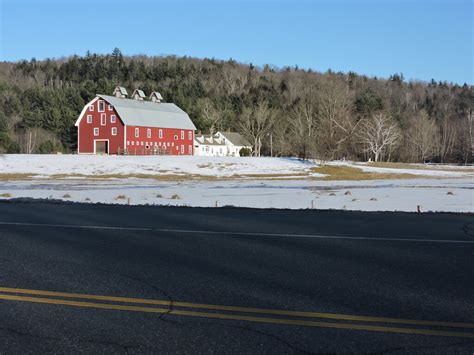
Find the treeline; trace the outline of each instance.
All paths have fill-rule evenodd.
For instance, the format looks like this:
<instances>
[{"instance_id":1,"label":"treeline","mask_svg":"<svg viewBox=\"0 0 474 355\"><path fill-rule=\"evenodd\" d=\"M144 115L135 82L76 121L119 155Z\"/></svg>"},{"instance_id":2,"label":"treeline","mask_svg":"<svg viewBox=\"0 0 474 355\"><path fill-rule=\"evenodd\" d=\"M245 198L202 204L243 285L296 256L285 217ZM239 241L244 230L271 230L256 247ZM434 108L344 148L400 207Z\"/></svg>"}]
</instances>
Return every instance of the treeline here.
<instances>
[{"instance_id":1,"label":"treeline","mask_svg":"<svg viewBox=\"0 0 474 355\"><path fill-rule=\"evenodd\" d=\"M148 94L152 91L159 91L166 101L175 103L189 113L198 129L210 134L219 130L232 130L240 132L252 142L254 155L262 155L312 157L325 160L342 159L418 162L426 161L468 163L473 160L473 119L474 87L466 84L461 86L442 82L406 82L401 74L395 74L386 80L352 73L316 72L295 67L275 68L267 65L261 68L236 62L173 56L161 57L135 56L125 58L117 48L109 55L88 54L63 59L38 61L34 59L16 63L0 62L0 152L44 153L58 151L73 152L76 147L76 128L74 124L84 105L98 93L111 94L116 85L124 86L131 92L136 88L142 88Z\"/></svg>"}]
</instances>

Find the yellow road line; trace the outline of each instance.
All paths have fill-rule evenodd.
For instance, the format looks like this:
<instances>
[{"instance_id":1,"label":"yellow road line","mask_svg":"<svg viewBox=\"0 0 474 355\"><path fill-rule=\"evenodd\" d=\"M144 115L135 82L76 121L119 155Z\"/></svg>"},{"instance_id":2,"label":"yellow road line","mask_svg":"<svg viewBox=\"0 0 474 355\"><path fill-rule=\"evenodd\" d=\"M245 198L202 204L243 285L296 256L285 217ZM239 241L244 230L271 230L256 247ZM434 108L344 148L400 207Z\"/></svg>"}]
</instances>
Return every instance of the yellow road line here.
<instances>
[{"instance_id":1,"label":"yellow road line","mask_svg":"<svg viewBox=\"0 0 474 355\"><path fill-rule=\"evenodd\" d=\"M175 307L192 308L222 311L263 314L270 315L293 316L297 317L330 319L348 321L355 321L385 323L427 326L435 326L461 328L474 328L474 323L449 322L443 321L434 321L403 319L382 317L364 316L344 314L328 313L280 310L245 307L214 305L184 302L171 302L167 300L157 300L96 295L47 291L0 287L0 292L58 297L94 300L154 305L170 307L171 305Z\"/></svg>"},{"instance_id":2,"label":"yellow road line","mask_svg":"<svg viewBox=\"0 0 474 355\"><path fill-rule=\"evenodd\" d=\"M163 308L119 305L56 299L37 297L21 296L0 294L0 299L5 300L27 302L48 304L73 306L78 307L139 312L154 313L165 313L175 315L198 317L218 319L247 321L252 322L275 324L294 325L311 327L369 331L410 334L450 337L455 337L474 338L474 333L432 330L426 329L417 329L394 327L353 324L347 323L337 323L277 318L259 317L238 315L203 312L178 310L171 310Z\"/></svg>"}]
</instances>

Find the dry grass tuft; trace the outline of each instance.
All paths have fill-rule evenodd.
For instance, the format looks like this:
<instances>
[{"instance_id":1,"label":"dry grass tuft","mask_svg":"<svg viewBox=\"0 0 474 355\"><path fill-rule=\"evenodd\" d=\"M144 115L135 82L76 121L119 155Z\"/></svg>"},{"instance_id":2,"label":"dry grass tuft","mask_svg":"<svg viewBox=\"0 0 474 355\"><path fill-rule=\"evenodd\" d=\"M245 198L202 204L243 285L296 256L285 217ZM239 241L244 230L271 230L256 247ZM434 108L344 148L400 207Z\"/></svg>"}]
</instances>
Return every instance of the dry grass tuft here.
<instances>
[{"instance_id":1,"label":"dry grass tuft","mask_svg":"<svg viewBox=\"0 0 474 355\"><path fill-rule=\"evenodd\" d=\"M447 195L454 195L454 192L450 191L449 192L448 190Z\"/></svg>"},{"instance_id":2,"label":"dry grass tuft","mask_svg":"<svg viewBox=\"0 0 474 355\"><path fill-rule=\"evenodd\" d=\"M68 193L65 194L61 197L66 198L71 198L72 196Z\"/></svg>"},{"instance_id":3,"label":"dry grass tuft","mask_svg":"<svg viewBox=\"0 0 474 355\"><path fill-rule=\"evenodd\" d=\"M33 178L33 175L31 174L17 173L19 174L13 173L14 174L6 173L0 173L0 181L22 180L29 180Z\"/></svg>"},{"instance_id":4,"label":"dry grass tuft","mask_svg":"<svg viewBox=\"0 0 474 355\"><path fill-rule=\"evenodd\" d=\"M9 198L13 197L12 196L12 194L8 193L2 193L4 194L0 194L0 197Z\"/></svg>"},{"instance_id":5,"label":"dry grass tuft","mask_svg":"<svg viewBox=\"0 0 474 355\"><path fill-rule=\"evenodd\" d=\"M171 197L171 199L181 199L181 197L177 194L173 194Z\"/></svg>"},{"instance_id":6,"label":"dry grass tuft","mask_svg":"<svg viewBox=\"0 0 474 355\"><path fill-rule=\"evenodd\" d=\"M161 193L157 193L156 196L156 198L163 198L163 195Z\"/></svg>"},{"instance_id":7,"label":"dry grass tuft","mask_svg":"<svg viewBox=\"0 0 474 355\"><path fill-rule=\"evenodd\" d=\"M356 167L342 166L334 166L327 165L323 166L317 167L310 169L315 173L326 174L326 177L316 177L313 179L322 180L371 180L394 179L406 179L421 178L426 176L409 174L387 173L370 173L362 171L361 169Z\"/></svg>"},{"instance_id":8,"label":"dry grass tuft","mask_svg":"<svg viewBox=\"0 0 474 355\"><path fill-rule=\"evenodd\" d=\"M115 197L115 200L123 200L127 199L127 196L123 195L119 195Z\"/></svg>"}]
</instances>

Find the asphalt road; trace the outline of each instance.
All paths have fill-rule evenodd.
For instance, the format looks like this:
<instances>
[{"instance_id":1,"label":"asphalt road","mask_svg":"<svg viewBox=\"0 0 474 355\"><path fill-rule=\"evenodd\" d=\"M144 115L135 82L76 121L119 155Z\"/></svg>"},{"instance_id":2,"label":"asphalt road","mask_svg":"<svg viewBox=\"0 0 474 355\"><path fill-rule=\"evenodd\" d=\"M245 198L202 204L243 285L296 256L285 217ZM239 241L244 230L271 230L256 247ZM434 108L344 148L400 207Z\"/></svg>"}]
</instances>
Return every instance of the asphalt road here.
<instances>
[{"instance_id":1,"label":"asphalt road","mask_svg":"<svg viewBox=\"0 0 474 355\"><path fill-rule=\"evenodd\" d=\"M474 219L472 215L448 214L370 213L357 212L149 207L27 202L0 202L0 354L56 352L61 353L280 353L412 353L441 354L474 353Z\"/></svg>"}]
</instances>

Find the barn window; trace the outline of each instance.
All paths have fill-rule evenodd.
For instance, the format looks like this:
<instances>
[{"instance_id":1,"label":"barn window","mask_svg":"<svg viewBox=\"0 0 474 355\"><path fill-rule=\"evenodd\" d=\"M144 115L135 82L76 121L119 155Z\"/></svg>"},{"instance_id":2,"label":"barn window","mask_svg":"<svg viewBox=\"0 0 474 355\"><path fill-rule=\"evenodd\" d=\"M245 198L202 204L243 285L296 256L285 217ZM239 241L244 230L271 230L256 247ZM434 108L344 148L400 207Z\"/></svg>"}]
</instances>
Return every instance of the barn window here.
<instances>
[{"instance_id":1,"label":"barn window","mask_svg":"<svg viewBox=\"0 0 474 355\"><path fill-rule=\"evenodd\" d=\"M94 111L94 105L90 105L89 107L89 111Z\"/></svg>"},{"instance_id":2,"label":"barn window","mask_svg":"<svg viewBox=\"0 0 474 355\"><path fill-rule=\"evenodd\" d=\"M94 128L94 136L98 136L99 134L99 128Z\"/></svg>"},{"instance_id":3,"label":"barn window","mask_svg":"<svg viewBox=\"0 0 474 355\"><path fill-rule=\"evenodd\" d=\"M174 135L174 140L178 140L178 135Z\"/></svg>"},{"instance_id":4,"label":"barn window","mask_svg":"<svg viewBox=\"0 0 474 355\"><path fill-rule=\"evenodd\" d=\"M147 129L147 138L151 138L151 129Z\"/></svg>"},{"instance_id":5,"label":"barn window","mask_svg":"<svg viewBox=\"0 0 474 355\"><path fill-rule=\"evenodd\" d=\"M127 141L127 145L130 145L130 141Z\"/></svg>"},{"instance_id":6,"label":"barn window","mask_svg":"<svg viewBox=\"0 0 474 355\"><path fill-rule=\"evenodd\" d=\"M139 135L139 128L135 128L135 137L137 137L138 139Z\"/></svg>"},{"instance_id":7,"label":"barn window","mask_svg":"<svg viewBox=\"0 0 474 355\"><path fill-rule=\"evenodd\" d=\"M191 140L192 140L192 131L189 131L188 134L188 139Z\"/></svg>"},{"instance_id":8,"label":"barn window","mask_svg":"<svg viewBox=\"0 0 474 355\"><path fill-rule=\"evenodd\" d=\"M159 129L159 137L160 139L163 138L163 133L162 129Z\"/></svg>"},{"instance_id":9,"label":"barn window","mask_svg":"<svg viewBox=\"0 0 474 355\"><path fill-rule=\"evenodd\" d=\"M105 104L103 100L99 100L98 103L98 111L100 112L104 112L105 110Z\"/></svg>"},{"instance_id":10,"label":"barn window","mask_svg":"<svg viewBox=\"0 0 474 355\"><path fill-rule=\"evenodd\" d=\"M184 154L185 150L185 149L184 145L181 145L181 154ZM184 132L183 133L184 135Z\"/></svg>"},{"instance_id":11,"label":"barn window","mask_svg":"<svg viewBox=\"0 0 474 355\"><path fill-rule=\"evenodd\" d=\"M106 125L106 115L107 114L103 113L101 115L101 125Z\"/></svg>"},{"instance_id":12,"label":"barn window","mask_svg":"<svg viewBox=\"0 0 474 355\"><path fill-rule=\"evenodd\" d=\"M87 123L90 123L88 124L92 123L92 115L87 115Z\"/></svg>"},{"instance_id":13,"label":"barn window","mask_svg":"<svg viewBox=\"0 0 474 355\"><path fill-rule=\"evenodd\" d=\"M112 105L109 104L108 107L109 111L112 111L113 109Z\"/></svg>"},{"instance_id":14,"label":"barn window","mask_svg":"<svg viewBox=\"0 0 474 355\"><path fill-rule=\"evenodd\" d=\"M115 123L116 121L116 115L111 115L110 119L111 123Z\"/></svg>"},{"instance_id":15,"label":"barn window","mask_svg":"<svg viewBox=\"0 0 474 355\"><path fill-rule=\"evenodd\" d=\"M191 155L192 155L192 147L190 144L188 147L188 154Z\"/></svg>"},{"instance_id":16,"label":"barn window","mask_svg":"<svg viewBox=\"0 0 474 355\"><path fill-rule=\"evenodd\" d=\"M174 142L173 143L172 141L171 146L174 147Z\"/></svg>"},{"instance_id":17,"label":"barn window","mask_svg":"<svg viewBox=\"0 0 474 355\"><path fill-rule=\"evenodd\" d=\"M117 135L117 128L116 127L112 127L111 132L111 133L113 136Z\"/></svg>"},{"instance_id":18,"label":"barn window","mask_svg":"<svg viewBox=\"0 0 474 355\"><path fill-rule=\"evenodd\" d=\"M184 139L184 131L181 131L180 133L181 135L181 139Z\"/></svg>"},{"instance_id":19,"label":"barn window","mask_svg":"<svg viewBox=\"0 0 474 355\"><path fill-rule=\"evenodd\" d=\"M131 145L134 146L135 145L135 141L131 141Z\"/></svg>"}]
</instances>

